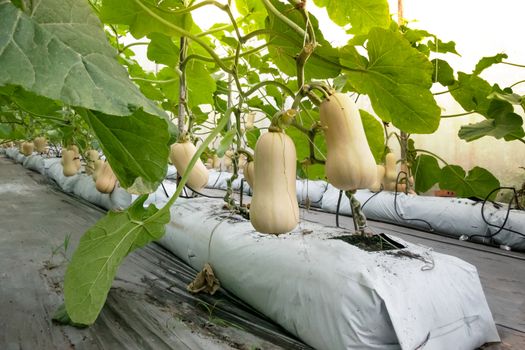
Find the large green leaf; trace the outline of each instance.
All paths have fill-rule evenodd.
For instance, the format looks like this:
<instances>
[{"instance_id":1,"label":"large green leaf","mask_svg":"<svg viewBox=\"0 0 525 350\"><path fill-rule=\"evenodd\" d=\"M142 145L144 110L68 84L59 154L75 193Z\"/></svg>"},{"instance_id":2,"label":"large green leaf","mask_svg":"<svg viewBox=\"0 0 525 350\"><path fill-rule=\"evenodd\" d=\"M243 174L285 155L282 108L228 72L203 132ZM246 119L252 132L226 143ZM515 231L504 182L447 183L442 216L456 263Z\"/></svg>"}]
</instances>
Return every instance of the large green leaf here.
<instances>
[{"instance_id":1,"label":"large green leaf","mask_svg":"<svg viewBox=\"0 0 525 350\"><path fill-rule=\"evenodd\" d=\"M412 173L414 177L415 181L415 190L418 192L425 192L431 189L435 184L439 182L440 178L441 172L437 159L431 156L427 155L420 155L416 157L416 158L412 167Z\"/></svg>"},{"instance_id":2,"label":"large green leaf","mask_svg":"<svg viewBox=\"0 0 525 350\"><path fill-rule=\"evenodd\" d=\"M171 27L160 21L142 7L134 0L103 0L100 15L101 19L106 23L128 25L130 33L136 38L140 38L152 33L161 33L170 36L179 36L179 33ZM190 31L193 25L193 22L190 14L176 14L170 13L172 9L179 9L184 7L184 0L170 0L158 2L158 7L153 6L152 1L138 0L145 6L156 16L160 17L164 20L181 28Z\"/></svg>"},{"instance_id":3,"label":"large green leaf","mask_svg":"<svg viewBox=\"0 0 525 350\"><path fill-rule=\"evenodd\" d=\"M248 32L264 28L264 24L267 13L264 6L263 2L260 0L236 0L235 3L238 11L244 18L241 24L242 28Z\"/></svg>"},{"instance_id":4,"label":"large green leaf","mask_svg":"<svg viewBox=\"0 0 525 350\"><path fill-rule=\"evenodd\" d=\"M106 115L99 112L83 111L82 114L101 143L101 147L122 186L132 193L142 194L154 191L166 174L170 137L166 120L146 114L141 110L137 110L133 115L123 117Z\"/></svg>"},{"instance_id":5,"label":"large green leaf","mask_svg":"<svg viewBox=\"0 0 525 350\"><path fill-rule=\"evenodd\" d=\"M176 67L179 62L179 47L173 42L172 38L163 34L157 33L153 33L148 36L151 41L148 45L147 51L147 55L148 59L157 63L166 65L170 67Z\"/></svg>"},{"instance_id":6,"label":"large green leaf","mask_svg":"<svg viewBox=\"0 0 525 350\"><path fill-rule=\"evenodd\" d=\"M126 71L115 59L116 51L108 44L101 24L93 12L88 2L80 0L71 0L67 2L57 0L33 1L25 12L14 6L11 2L4 0L0 2L0 66L0 86L16 85L36 94L74 106L83 107L114 115L128 115L138 108L143 108L147 113L164 115L152 102L145 98L129 79Z\"/></svg>"},{"instance_id":7,"label":"large green leaf","mask_svg":"<svg viewBox=\"0 0 525 350\"><path fill-rule=\"evenodd\" d=\"M384 130L383 126L374 116L367 112L363 110L359 110L364 129L368 143L377 164L381 164L384 155L385 149L385 141Z\"/></svg>"},{"instance_id":8,"label":"large green leaf","mask_svg":"<svg viewBox=\"0 0 525 350\"><path fill-rule=\"evenodd\" d=\"M466 174L464 170L460 166L454 165L447 165L442 170L440 176L439 185L441 189L451 190L455 192L458 197L475 197L483 199L492 191L500 186L500 184L496 177L487 170L480 167L475 167ZM495 196L496 192L492 195Z\"/></svg>"},{"instance_id":9,"label":"large green leaf","mask_svg":"<svg viewBox=\"0 0 525 350\"><path fill-rule=\"evenodd\" d=\"M458 76L458 80L450 88L450 92L454 99L467 111L474 111L487 117L487 112L491 101L488 98L492 91L490 84L478 76L473 74L467 74L459 71Z\"/></svg>"},{"instance_id":10,"label":"large green leaf","mask_svg":"<svg viewBox=\"0 0 525 350\"><path fill-rule=\"evenodd\" d=\"M105 302L108 293L118 268L122 261L133 249L144 245L148 242L161 238L164 233L164 227L170 220L169 211L165 211L158 217L152 216L159 211L151 204L146 210L142 205L148 197L144 195L134 202L127 210L119 212L110 212L85 233L81 239L68 267L65 276L64 289L66 310L72 322L87 325L92 324L96 319Z\"/></svg>"},{"instance_id":11,"label":"large green leaf","mask_svg":"<svg viewBox=\"0 0 525 350\"><path fill-rule=\"evenodd\" d=\"M304 38L291 28L285 23L270 12L266 22L266 27L273 32L269 36L270 43L269 50L271 59L280 70L289 76L296 76L297 72L295 58L303 48ZM315 30L316 39L319 45L307 62L305 66L305 76L307 80L314 79L323 79L336 77L340 72L338 61L339 59L339 51L331 46L329 42L325 40L318 28L318 20L311 14L308 15ZM299 11L289 5L285 5L276 0L272 0L273 5L283 14L302 28L306 27L305 22Z\"/></svg>"},{"instance_id":12,"label":"large green leaf","mask_svg":"<svg viewBox=\"0 0 525 350\"><path fill-rule=\"evenodd\" d=\"M368 60L357 54L352 46L345 48L342 52L341 63L350 68L345 72L348 77L351 85L355 87L359 93L367 94L370 98L374 110L381 119L387 122L391 121L398 128L409 133L432 133L438 128L440 117L440 109L436 103L430 90L432 83L433 66L425 56L410 46L409 42L398 33L379 28L374 28L370 31L367 48L368 52Z\"/></svg>"},{"instance_id":13,"label":"large green leaf","mask_svg":"<svg viewBox=\"0 0 525 350\"><path fill-rule=\"evenodd\" d=\"M329 17L337 24L341 26L351 25L350 33L355 34L365 34L373 27L379 27L388 28L390 21L389 7L387 0L349 0L345 1L337 0L313 0L317 6L326 7Z\"/></svg>"}]
</instances>

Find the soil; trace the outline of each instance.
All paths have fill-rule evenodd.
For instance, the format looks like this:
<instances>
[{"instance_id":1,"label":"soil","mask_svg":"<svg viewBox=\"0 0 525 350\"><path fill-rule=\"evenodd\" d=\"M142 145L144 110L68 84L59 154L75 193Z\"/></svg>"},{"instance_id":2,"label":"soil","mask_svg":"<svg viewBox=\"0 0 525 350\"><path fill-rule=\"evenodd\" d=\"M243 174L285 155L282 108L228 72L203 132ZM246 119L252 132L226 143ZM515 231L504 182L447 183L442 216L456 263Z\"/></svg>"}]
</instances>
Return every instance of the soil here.
<instances>
[{"instance_id":1,"label":"soil","mask_svg":"<svg viewBox=\"0 0 525 350\"><path fill-rule=\"evenodd\" d=\"M355 246L363 250L370 252L396 250L403 247L397 246L381 235L376 235L368 236L355 234L353 235L345 235L332 238L333 239L338 239Z\"/></svg>"}]
</instances>

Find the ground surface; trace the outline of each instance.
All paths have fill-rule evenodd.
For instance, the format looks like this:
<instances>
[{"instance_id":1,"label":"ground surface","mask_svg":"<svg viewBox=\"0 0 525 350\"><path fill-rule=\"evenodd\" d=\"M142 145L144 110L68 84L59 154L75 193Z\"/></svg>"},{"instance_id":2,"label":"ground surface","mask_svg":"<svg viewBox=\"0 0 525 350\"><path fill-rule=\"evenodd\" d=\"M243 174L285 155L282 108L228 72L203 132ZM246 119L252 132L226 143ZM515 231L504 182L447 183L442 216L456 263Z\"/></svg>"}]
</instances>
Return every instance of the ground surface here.
<instances>
[{"instance_id":1,"label":"ground surface","mask_svg":"<svg viewBox=\"0 0 525 350\"><path fill-rule=\"evenodd\" d=\"M62 286L65 264L83 232L105 214L101 210L57 190L40 176L5 158L0 159L0 349L218 349L307 349L308 347L225 291L221 291L214 296L192 296L186 292L186 286L194 277L196 272L158 245L153 244L131 254L120 269L103 311L94 326L81 330L52 324L51 317L62 301ZM436 251L456 256L474 264L478 269L485 292L503 342L499 344L486 345L485 349L525 349L525 254L514 253L387 224L373 222L374 231L393 234L414 243L430 246ZM302 210L301 215L303 219L334 225L334 215L320 212ZM351 218L341 218L341 226L352 227ZM71 243L66 252L62 245L66 237L71 237Z\"/></svg>"}]
</instances>

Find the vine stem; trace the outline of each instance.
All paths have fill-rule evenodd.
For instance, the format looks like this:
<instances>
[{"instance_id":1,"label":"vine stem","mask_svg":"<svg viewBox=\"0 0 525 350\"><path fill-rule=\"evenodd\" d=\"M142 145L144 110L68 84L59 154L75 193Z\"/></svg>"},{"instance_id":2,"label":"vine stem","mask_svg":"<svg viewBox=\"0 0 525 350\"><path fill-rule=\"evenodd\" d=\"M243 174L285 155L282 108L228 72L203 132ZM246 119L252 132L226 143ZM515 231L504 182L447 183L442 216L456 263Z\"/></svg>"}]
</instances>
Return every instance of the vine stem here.
<instances>
[{"instance_id":1,"label":"vine stem","mask_svg":"<svg viewBox=\"0 0 525 350\"><path fill-rule=\"evenodd\" d=\"M244 93L244 96L247 97L254 93L255 92L260 88L267 85L274 85L281 89L283 92L287 93L291 97L295 96L294 92L287 86L284 84L278 81L270 80L266 80L268 81L263 81L258 83Z\"/></svg>"},{"instance_id":2,"label":"vine stem","mask_svg":"<svg viewBox=\"0 0 525 350\"><path fill-rule=\"evenodd\" d=\"M509 86L511 88L517 85L525 82L525 80L521 80L521 81L516 82Z\"/></svg>"},{"instance_id":3,"label":"vine stem","mask_svg":"<svg viewBox=\"0 0 525 350\"><path fill-rule=\"evenodd\" d=\"M525 65L517 64L509 62L506 62L505 61L501 62L501 63L512 66L518 67L525 68Z\"/></svg>"},{"instance_id":4,"label":"vine stem","mask_svg":"<svg viewBox=\"0 0 525 350\"><path fill-rule=\"evenodd\" d=\"M306 37L307 40L309 40L309 35L300 27L294 22L285 16L278 10L277 10L269 0L262 0L264 4L268 9L271 12L278 18L285 23L302 37Z\"/></svg>"},{"instance_id":5,"label":"vine stem","mask_svg":"<svg viewBox=\"0 0 525 350\"><path fill-rule=\"evenodd\" d=\"M182 35L180 39L179 64L180 75L179 80L179 92L178 115L178 121L179 137L183 136L185 128L185 110L187 94L186 83L186 78L185 67L183 63L186 57L187 49L187 39ZM188 127L188 131L190 130Z\"/></svg>"},{"instance_id":6,"label":"vine stem","mask_svg":"<svg viewBox=\"0 0 525 350\"><path fill-rule=\"evenodd\" d=\"M477 113L476 111L470 111L472 112L467 112L463 113L448 115L441 115L441 118L452 118L457 117L464 116Z\"/></svg>"},{"instance_id":7,"label":"vine stem","mask_svg":"<svg viewBox=\"0 0 525 350\"><path fill-rule=\"evenodd\" d=\"M135 43L131 43L118 50L120 54L121 53L123 52L127 49L134 46L145 45L149 45L149 43L147 42L133 42Z\"/></svg>"},{"instance_id":8,"label":"vine stem","mask_svg":"<svg viewBox=\"0 0 525 350\"><path fill-rule=\"evenodd\" d=\"M214 60L220 68L226 72L231 73L231 69L224 64L224 63L211 47L208 46L202 39L178 26L168 21L160 16L145 5L143 4L141 0L134 0L135 3L140 7L149 15L154 18L161 23L172 29L176 32L181 36L184 36L194 41L206 50Z\"/></svg>"}]
</instances>

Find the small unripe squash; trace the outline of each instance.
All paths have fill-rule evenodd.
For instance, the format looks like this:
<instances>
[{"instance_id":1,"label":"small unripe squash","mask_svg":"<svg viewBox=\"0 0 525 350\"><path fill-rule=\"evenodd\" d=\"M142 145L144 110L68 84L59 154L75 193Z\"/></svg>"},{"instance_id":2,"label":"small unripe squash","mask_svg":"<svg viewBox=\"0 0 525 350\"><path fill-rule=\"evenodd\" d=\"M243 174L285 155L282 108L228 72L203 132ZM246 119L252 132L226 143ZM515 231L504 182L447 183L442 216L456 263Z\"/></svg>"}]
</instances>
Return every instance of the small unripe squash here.
<instances>
[{"instance_id":1,"label":"small unripe squash","mask_svg":"<svg viewBox=\"0 0 525 350\"><path fill-rule=\"evenodd\" d=\"M67 177L76 175L79 169L77 167L74 160L75 156L75 155L74 151L70 150L64 150L62 151L63 171L63 175Z\"/></svg>"},{"instance_id":2,"label":"small unripe squash","mask_svg":"<svg viewBox=\"0 0 525 350\"><path fill-rule=\"evenodd\" d=\"M97 176L96 184L96 188L99 192L104 193L110 193L114 190L116 183L117 179L108 162L104 162L101 167Z\"/></svg>"},{"instance_id":3,"label":"small unripe squash","mask_svg":"<svg viewBox=\"0 0 525 350\"><path fill-rule=\"evenodd\" d=\"M104 163L104 160L100 159L98 159L94 161L93 168L94 168L93 170L92 177L95 182L97 182L96 181Z\"/></svg>"},{"instance_id":4,"label":"small unripe squash","mask_svg":"<svg viewBox=\"0 0 525 350\"><path fill-rule=\"evenodd\" d=\"M191 159L196 152L196 148L190 141L179 143L175 143L171 146L170 159L176 168L179 175L183 176ZM200 159L198 159L195 165L191 170L187 183L190 188L198 191L207 185L209 176L208 170Z\"/></svg>"},{"instance_id":5,"label":"small unripe squash","mask_svg":"<svg viewBox=\"0 0 525 350\"><path fill-rule=\"evenodd\" d=\"M23 142L21 147L21 151L23 155L28 156L32 155L32 154L34 150L34 146L33 142Z\"/></svg>"},{"instance_id":6,"label":"small unripe squash","mask_svg":"<svg viewBox=\"0 0 525 350\"><path fill-rule=\"evenodd\" d=\"M299 219L299 211L296 193L296 152L294 144L291 138L283 132L268 132L260 137L256 143L254 168L253 193L250 209L250 220L253 226L258 232L265 233L279 234L291 231L297 226Z\"/></svg>"},{"instance_id":7,"label":"small unripe squash","mask_svg":"<svg viewBox=\"0 0 525 350\"><path fill-rule=\"evenodd\" d=\"M376 181L374 183L370 188L369 186L369 190L373 192L379 192L381 189L381 187L383 180L385 172L385 167L382 165L377 165Z\"/></svg>"},{"instance_id":8,"label":"small unripe squash","mask_svg":"<svg viewBox=\"0 0 525 350\"><path fill-rule=\"evenodd\" d=\"M253 129L254 127L254 121L256 113L255 112L252 112L248 113L245 125L245 129L248 130Z\"/></svg>"},{"instance_id":9,"label":"small unripe squash","mask_svg":"<svg viewBox=\"0 0 525 350\"><path fill-rule=\"evenodd\" d=\"M36 137L34 140L35 150L39 153L44 153L46 150L47 145L47 141L45 137Z\"/></svg>"},{"instance_id":10,"label":"small unripe squash","mask_svg":"<svg viewBox=\"0 0 525 350\"><path fill-rule=\"evenodd\" d=\"M252 189L253 191L254 185L253 187L254 182L255 170L254 165L255 165L254 161L250 161L245 164L243 168L243 172L244 178L249 185Z\"/></svg>"},{"instance_id":11,"label":"small unripe squash","mask_svg":"<svg viewBox=\"0 0 525 350\"><path fill-rule=\"evenodd\" d=\"M87 175L92 175L94 171L94 164L97 159L99 159L99 155L98 151L94 150L89 150L87 151L86 152L86 164L85 171Z\"/></svg>"},{"instance_id":12,"label":"small unripe squash","mask_svg":"<svg viewBox=\"0 0 525 350\"><path fill-rule=\"evenodd\" d=\"M335 93L324 100L320 106L320 120L325 132L325 137L327 145L327 158L325 168L328 180L332 185L341 190L353 190L367 188L373 185L376 179L377 167L366 137L359 112L355 104L348 95L341 93Z\"/></svg>"}]
</instances>

